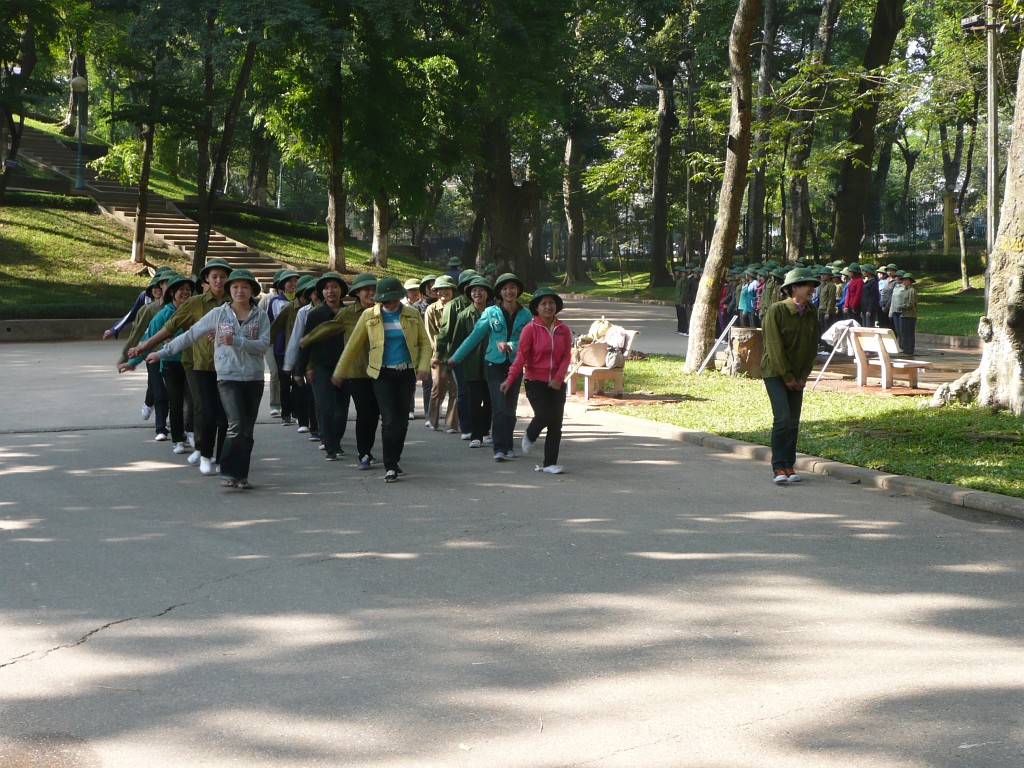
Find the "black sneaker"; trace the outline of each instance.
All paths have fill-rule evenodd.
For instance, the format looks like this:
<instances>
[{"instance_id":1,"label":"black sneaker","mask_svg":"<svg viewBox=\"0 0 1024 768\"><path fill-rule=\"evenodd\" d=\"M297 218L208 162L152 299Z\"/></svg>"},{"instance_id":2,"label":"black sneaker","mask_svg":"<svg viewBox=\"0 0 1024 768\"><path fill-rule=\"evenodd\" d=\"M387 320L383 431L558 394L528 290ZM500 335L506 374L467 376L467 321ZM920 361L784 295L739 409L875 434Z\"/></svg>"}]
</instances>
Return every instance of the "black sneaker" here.
<instances>
[{"instance_id":1,"label":"black sneaker","mask_svg":"<svg viewBox=\"0 0 1024 768\"><path fill-rule=\"evenodd\" d=\"M386 483L393 483L399 481L399 476L397 470L389 470L384 474L384 479Z\"/></svg>"},{"instance_id":2,"label":"black sneaker","mask_svg":"<svg viewBox=\"0 0 1024 768\"><path fill-rule=\"evenodd\" d=\"M326 453L325 458L326 461L338 461L339 459L338 454L334 453Z\"/></svg>"}]
</instances>

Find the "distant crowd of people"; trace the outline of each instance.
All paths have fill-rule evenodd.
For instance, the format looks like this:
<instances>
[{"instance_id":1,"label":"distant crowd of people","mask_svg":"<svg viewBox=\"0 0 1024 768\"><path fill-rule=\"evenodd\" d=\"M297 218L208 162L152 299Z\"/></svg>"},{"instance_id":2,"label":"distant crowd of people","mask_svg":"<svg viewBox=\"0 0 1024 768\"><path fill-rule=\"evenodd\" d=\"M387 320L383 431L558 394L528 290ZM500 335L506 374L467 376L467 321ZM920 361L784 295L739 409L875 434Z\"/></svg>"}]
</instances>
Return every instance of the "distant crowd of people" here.
<instances>
[{"instance_id":1,"label":"distant crowd of people","mask_svg":"<svg viewBox=\"0 0 1024 768\"><path fill-rule=\"evenodd\" d=\"M841 320L854 320L861 326L892 328L905 355L914 355L917 317L917 296L914 275L891 263L883 266L857 262L846 265L840 262L810 267L813 276L819 281L811 295L811 303L816 308L820 327L824 329ZM761 327L769 307L783 298L781 288L790 270L809 267L799 260L790 265L781 266L771 261L759 266L733 267L723 288L719 303L718 324L721 332L734 316L741 327ZM692 263L674 267L677 334L686 335L702 272L702 268Z\"/></svg>"},{"instance_id":2,"label":"distant crowd of people","mask_svg":"<svg viewBox=\"0 0 1024 768\"><path fill-rule=\"evenodd\" d=\"M255 429L265 387L265 368L270 370L270 416L316 443L329 463L342 458L350 405L355 409L355 465L360 471L382 466L384 482L395 483L403 474L401 462L410 421L416 419L416 384L421 383L424 424L428 430L459 435L472 449L486 449L498 463L531 453L544 433L543 457L534 467L539 473L562 474L559 453L573 336L558 316L564 305L558 293L545 287L534 292L527 306L520 302L525 286L517 276L488 265L483 274L460 268L459 258L450 259L446 273L405 280L362 273L349 282L336 271L316 277L282 269L274 275L272 290L261 297L261 286L251 273L213 257L194 279L160 267L125 317L103 335L108 339L131 327L117 367L122 373L146 365L148 387L141 418L155 417L155 440L165 442L203 475L219 476L223 488L252 489L249 477ZM523 383L534 414L516 447L517 404ZM374 456L380 427L380 459Z\"/></svg>"}]
</instances>

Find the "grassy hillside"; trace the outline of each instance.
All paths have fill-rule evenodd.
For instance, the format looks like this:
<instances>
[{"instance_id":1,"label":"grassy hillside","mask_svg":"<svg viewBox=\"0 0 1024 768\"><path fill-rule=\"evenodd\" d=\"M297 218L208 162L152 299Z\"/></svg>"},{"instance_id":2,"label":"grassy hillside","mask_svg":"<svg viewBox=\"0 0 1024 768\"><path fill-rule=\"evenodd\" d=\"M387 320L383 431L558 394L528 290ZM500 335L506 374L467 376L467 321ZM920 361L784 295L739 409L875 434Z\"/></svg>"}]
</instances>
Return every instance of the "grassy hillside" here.
<instances>
[{"instance_id":1,"label":"grassy hillside","mask_svg":"<svg viewBox=\"0 0 1024 768\"><path fill-rule=\"evenodd\" d=\"M130 232L102 215L85 211L7 206L0 208L0 319L112 317L122 315L148 280L138 275L139 266L130 262L131 244ZM181 270L189 269L187 261L163 249L151 247L147 255L154 263L169 264Z\"/></svg>"}]
</instances>

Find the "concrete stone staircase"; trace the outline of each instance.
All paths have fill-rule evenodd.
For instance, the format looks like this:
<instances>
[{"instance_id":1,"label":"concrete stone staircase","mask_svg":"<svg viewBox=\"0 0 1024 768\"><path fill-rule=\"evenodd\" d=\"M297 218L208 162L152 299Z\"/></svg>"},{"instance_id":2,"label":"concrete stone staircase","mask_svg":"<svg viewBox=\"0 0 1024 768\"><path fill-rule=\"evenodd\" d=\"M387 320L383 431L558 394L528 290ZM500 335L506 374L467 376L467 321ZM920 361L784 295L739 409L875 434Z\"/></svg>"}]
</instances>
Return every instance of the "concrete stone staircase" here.
<instances>
[{"instance_id":1,"label":"concrete stone staircase","mask_svg":"<svg viewBox=\"0 0 1024 768\"><path fill-rule=\"evenodd\" d=\"M148 192L149 206L146 229L147 237L193 258L198 234L198 224L179 210L172 200L153 192ZM84 192L95 200L101 211L134 232L138 186L126 186L114 181L97 178L96 172L86 166L83 173ZM40 130L25 126L20 151L21 156L71 180L76 181L77 161L77 149ZM295 268L265 255L216 231L211 231L207 253L207 258L222 257L234 268L249 269L265 288L269 286L273 273L281 268Z\"/></svg>"}]
</instances>

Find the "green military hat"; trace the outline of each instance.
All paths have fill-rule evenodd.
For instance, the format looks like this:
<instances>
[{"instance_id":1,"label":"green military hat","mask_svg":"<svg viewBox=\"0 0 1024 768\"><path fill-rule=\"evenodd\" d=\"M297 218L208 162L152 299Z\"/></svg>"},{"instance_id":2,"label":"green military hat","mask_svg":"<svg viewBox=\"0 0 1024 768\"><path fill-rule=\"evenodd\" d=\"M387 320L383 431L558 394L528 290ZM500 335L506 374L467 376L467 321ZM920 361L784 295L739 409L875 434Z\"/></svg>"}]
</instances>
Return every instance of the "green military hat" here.
<instances>
[{"instance_id":1,"label":"green military hat","mask_svg":"<svg viewBox=\"0 0 1024 768\"><path fill-rule=\"evenodd\" d=\"M315 276L307 274L300 277L296 285L296 295L303 294L308 291L315 289L317 283L317 279Z\"/></svg>"},{"instance_id":2,"label":"green military hat","mask_svg":"<svg viewBox=\"0 0 1024 768\"><path fill-rule=\"evenodd\" d=\"M323 299L323 288L328 281L334 280L341 286L341 295L346 295L349 291L349 287L347 282L337 271L330 271L323 274L320 278L316 280L314 286L318 296Z\"/></svg>"},{"instance_id":3,"label":"green military hat","mask_svg":"<svg viewBox=\"0 0 1024 768\"><path fill-rule=\"evenodd\" d=\"M261 286L255 278L252 272L246 269L238 269L231 271L224 285L226 291L233 282L243 281L248 282L252 290L252 295L255 296L260 294L262 290Z\"/></svg>"},{"instance_id":4,"label":"green military hat","mask_svg":"<svg viewBox=\"0 0 1024 768\"><path fill-rule=\"evenodd\" d=\"M378 282L375 274L369 272L365 272L356 276L349 288L348 295L355 296L358 291L364 288L377 286Z\"/></svg>"},{"instance_id":5,"label":"green military hat","mask_svg":"<svg viewBox=\"0 0 1024 768\"><path fill-rule=\"evenodd\" d=\"M163 303L166 304L172 303L173 299L173 295L176 289L183 284L188 284L195 292L195 281L185 276L173 272L165 274L165 279L169 279L163 297Z\"/></svg>"},{"instance_id":6,"label":"green military hat","mask_svg":"<svg viewBox=\"0 0 1024 768\"><path fill-rule=\"evenodd\" d=\"M434 290L443 289L450 289L454 291L457 291L457 286L454 280L448 275L440 275L434 281Z\"/></svg>"},{"instance_id":7,"label":"green military hat","mask_svg":"<svg viewBox=\"0 0 1024 768\"><path fill-rule=\"evenodd\" d=\"M782 287L787 287L799 284L812 284L816 285L820 284L820 281L809 268L799 267L793 269L786 274Z\"/></svg>"},{"instance_id":8,"label":"green military hat","mask_svg":"<svg viewBox=\"0 0 1024 768\"><path fill-rule=\"evenodd\" d=\"M215 257L208 260L199 273L199 282L203 282L211 269L216 268L220 268L226 270L229 274L233 271L230 265L224 258Z\"/></svg>"},{"instance_id":9,"label":"green military hat","mask_svg":"<svg viewBox=\"0 0 1024 768\"><path fill-rule=\"evenodd\" d=\"M556 304L556 313L562 311L564 303L561 297L551 288L539 288L533 295L529 304L529 309L534 316L538 314L537 308L542 298L549 296L553 298Z\"/></svg>"},{"instance_id":10,"label":"green military hat","mask_svg":"<svg viewBox=\"0 0 1024 768\"><path fill-rule=\"evenodd\" d=\"M486 289L489 298L493 300L494 294L494 289L490 281L486 278L482 276L477 276L472 279L465 288L465 293L469 294L473 288L481 287Z\"/></svg>"},{"instance_id":11,"label":"green military hat","mask_svg":"<svg viewBox=\"0 0 1024 768\"><path fill-rule=\"evenodd\" d=\"M376 284L377 289L375 301L379 303L383 303L406 297L406 290L398 279L394 277L386 277L379 280Z\"/></svg>"},{"instance_id":12,"label":"green military hat","mask_svg":"<svg viewBox=\"0 0 1024 768\"><path fill-rule=\"evenodd\" d=\"M505 285L511 282L515 284L518 288L519 294L523 293L525 289L524 283L513 273L504 273L498 277L495 283L494 288L495 293L499 294Z\"/></svg>"}]
</instances>

